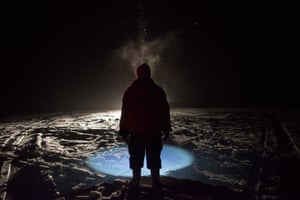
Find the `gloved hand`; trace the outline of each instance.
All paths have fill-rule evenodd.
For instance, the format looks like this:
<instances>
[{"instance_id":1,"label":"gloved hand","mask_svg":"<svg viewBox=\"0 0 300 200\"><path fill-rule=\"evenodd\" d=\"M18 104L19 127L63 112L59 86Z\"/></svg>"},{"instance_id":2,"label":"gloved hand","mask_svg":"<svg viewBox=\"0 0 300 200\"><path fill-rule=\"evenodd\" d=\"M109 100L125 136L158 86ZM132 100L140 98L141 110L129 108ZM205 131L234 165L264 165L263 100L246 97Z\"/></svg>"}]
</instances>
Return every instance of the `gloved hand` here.
<instances>
[{"instance_id":1,"label":"gloved hand","mask_svg":"<svg viewBox=\"0 0 300 200\"><path fill-rule=\"evenodd\" d=\"M166 131L162 131L162 138L164 142L166 141L169 136L170 132L169 130L164 130Z\"/></svg>"},{"instance_id":2,"label":"gloved hand","mask_svg":"<svg viewBox=\"0 0 300 200\"><path fill-rule=\"evenodd\" d=\"M123 138L123 139L127 144L129 141L129 132L126 130L119 130L118 134Z\"/></svg>"}]
</instances>

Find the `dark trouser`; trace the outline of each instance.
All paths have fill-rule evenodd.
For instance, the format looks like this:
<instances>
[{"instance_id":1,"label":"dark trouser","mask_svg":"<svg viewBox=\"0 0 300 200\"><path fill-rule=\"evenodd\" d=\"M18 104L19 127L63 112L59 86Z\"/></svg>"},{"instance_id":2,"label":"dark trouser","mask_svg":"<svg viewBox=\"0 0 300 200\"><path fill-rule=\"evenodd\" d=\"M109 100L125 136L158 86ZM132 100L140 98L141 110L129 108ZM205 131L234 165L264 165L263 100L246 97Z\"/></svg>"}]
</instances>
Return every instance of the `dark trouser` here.
<instances>
[{"instance_id":1,"label":"dark trouser","mask_svg":"<svg viewBox=\"0 0 300 200\"><path fill-rule=\"evenodd\" d=\"M147 164L147 168L150 169L160 169L161 167L161 160L160 156L162 148L162 142L160 134L155 134L157 135L131 135L128 146L130 158L129 159L130 163L130 167L131 169L135 169L142 168L145 154L146 153Z\"/></svg>"}]
</instances>

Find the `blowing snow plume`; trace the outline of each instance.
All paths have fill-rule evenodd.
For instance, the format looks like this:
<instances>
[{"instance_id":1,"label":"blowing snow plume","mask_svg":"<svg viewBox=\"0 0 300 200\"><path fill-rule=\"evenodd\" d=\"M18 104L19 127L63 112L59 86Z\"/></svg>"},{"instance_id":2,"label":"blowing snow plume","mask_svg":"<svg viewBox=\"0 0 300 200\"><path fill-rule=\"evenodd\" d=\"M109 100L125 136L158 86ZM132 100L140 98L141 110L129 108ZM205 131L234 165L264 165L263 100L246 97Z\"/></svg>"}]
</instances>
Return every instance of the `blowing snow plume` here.
<instances>
[{"instance_id":1,"label":"blowing snow plume","mask_svg":"<svg viewBox=\"0 0 300 200\"><path fill-rule=\"evenodd\" d=\"M159 65L162 60L162 55L167 48L171 48L170 44L175 40L175 34L171 33L169 33L165 35L154 39L147 42L143 41L143 42L130 41L125 44L124 46L119 49L118 53L121 59L127 62L132 68L136 68L139 65L145 62L149 64L151 68L152 72L155 72L155 68Z\"/></svg>"}]
</instances>

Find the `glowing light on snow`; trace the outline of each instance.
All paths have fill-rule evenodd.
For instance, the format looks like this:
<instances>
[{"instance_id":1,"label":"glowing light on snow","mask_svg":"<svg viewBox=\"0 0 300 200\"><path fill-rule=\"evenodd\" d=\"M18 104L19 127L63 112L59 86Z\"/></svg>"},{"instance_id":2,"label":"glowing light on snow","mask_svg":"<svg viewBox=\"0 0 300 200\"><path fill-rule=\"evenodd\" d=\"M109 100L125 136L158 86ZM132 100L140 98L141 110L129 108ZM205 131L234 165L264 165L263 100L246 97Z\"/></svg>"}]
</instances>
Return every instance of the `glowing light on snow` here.
<instances>
[{"instance_id":1,"label":"glowing light on snow","mask_svg":"<svg viewBox=\"0 0 300 200\"><path fill-rule=\"evenodd\" d=\"M117 176L122 176L127 177L132 175L131 171L129 168L129 157L128 150L126 146L115 147L106 149L96 153L87 159L87 164L93 169L101 173ZM173 146L168 145L164 145L161 155L162 163L161 175L168 175L168 172L177 170L189 166L193 162L193 157L191 153L181 148ZM146 163L144 160L144 167L142 170L142 175L146 176L150 175L150 171L146 167Z\"/></svg>"}]
</instances>

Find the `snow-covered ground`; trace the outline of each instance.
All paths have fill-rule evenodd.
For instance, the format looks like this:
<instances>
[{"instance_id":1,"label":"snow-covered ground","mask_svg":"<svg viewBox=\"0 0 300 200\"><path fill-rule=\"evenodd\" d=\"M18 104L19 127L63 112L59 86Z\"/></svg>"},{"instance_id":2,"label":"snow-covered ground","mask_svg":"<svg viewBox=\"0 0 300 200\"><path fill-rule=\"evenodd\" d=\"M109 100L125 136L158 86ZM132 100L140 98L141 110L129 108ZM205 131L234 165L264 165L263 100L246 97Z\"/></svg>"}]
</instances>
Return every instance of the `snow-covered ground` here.
<instances>
[{"instance_id":1,"label":"snow-covered ground","mask_svg":"<svg viewBox=\"0 0 300 200\"><path fill-rule=\"evenodd\" d=\"M32 187L28 187L26 192L18 188L27 183L25 180L30 180L28 184L36 185L39 189L33 190L33 198L43 195L47 192L49 199L63 199L77 191L92 188L100 184L112 183L116 180L127 180L123 177L117 177L95 170L87 164L88 158L106 149L123 146L124 142L117 135L120 111L107 111L106 112L88 113L81 112L75 113L66 113L31 116L14 117L2 119L0 123L0 162L1 170L0 185L1 199L10 199L14 192L25 193ZM179 147L193 154L193 161L189 166L173 171L169 171L166 176L181 180L186 179L212 185L225 187L237 193L250 193L257 198L278 199L280 186L279 166L277 147L277 141L269 115L261 110L251 109L172 109L172 134L167 142L168 145ZM295 144L299 147L299 115L279 115ZM109 196L117 196L122 194L113 193ZM77 199L84 199L80 194ZM41 178L44 185L39 184Z\"/></svg>"}]
</instances>

